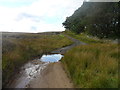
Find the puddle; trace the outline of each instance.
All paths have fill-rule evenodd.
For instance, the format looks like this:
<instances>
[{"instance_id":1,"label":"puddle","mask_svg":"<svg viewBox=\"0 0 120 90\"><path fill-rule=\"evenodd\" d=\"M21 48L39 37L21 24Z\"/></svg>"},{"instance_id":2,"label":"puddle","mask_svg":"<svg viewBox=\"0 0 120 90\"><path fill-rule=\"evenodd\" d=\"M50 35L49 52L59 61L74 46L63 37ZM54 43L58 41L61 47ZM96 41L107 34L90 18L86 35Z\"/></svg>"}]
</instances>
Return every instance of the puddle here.
<instances>
[{"instance_id":1,"label":"puddle","mask_svg":"<svg viewBox=\"0 0 120 90\"><path fill-rule=\"evenodd\" d=\"M50 55L43 55L40 60L43 62L58 62L60 60L62 60L60 59L64 56L60 54L52 54Z\"/></svg>"},{"instance_id":2,"label":"puddle","mask_svg":"<svg viewBox=\"0 0 120 90\"><path fill-rule=\"evenodd\" d=\"M49 63L56 62L57 62L64 56L60 54L52 54L50 55L44 55L39 59L33 60L27 63L22 67L21 68L19 75L17 75L17 77L14 82L10 85L10 88L14 88L12 87L17 88L24 88L28 85L31 80L37 77L37 75L41 75L41 71L47 67Z\"/></svg>"},{"instance_id":3,"label":"puddle","mask_svg":"<svg viewBox=\"0 0 120 90\"><path fill-rule=\"evenodd\" d=\"M39 60L34 60L27 63L22 67L21 68L20 72L17 76L16 78L10 86L9 88L25 88L29 83L32 79L36 78L37 75L41 75L41 71L46 68L49 63L50 62L42 62L38 59Z\"/></svg>"}]
</instances>

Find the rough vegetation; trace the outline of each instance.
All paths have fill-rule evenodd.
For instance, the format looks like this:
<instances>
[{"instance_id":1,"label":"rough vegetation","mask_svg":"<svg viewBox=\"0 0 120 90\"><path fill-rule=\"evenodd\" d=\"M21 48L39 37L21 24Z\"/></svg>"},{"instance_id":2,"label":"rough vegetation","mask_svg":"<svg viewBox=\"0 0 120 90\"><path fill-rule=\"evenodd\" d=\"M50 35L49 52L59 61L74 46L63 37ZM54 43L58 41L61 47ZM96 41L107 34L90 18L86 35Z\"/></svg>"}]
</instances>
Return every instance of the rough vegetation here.
<instances>
[{"instance_id":1,"label":"rough vegetation","mask_svg":"<svg viewBox=\"0 0 120 90\"><path fill-rule=\"evenodd\" d=\"M63 59L62 60L67 72L71 78L75 86L75 87L86 88L118 88L118 61L120 58L120 53L118 50L118 48L119 42L115 44L115 42L113 45L109 39L118 39L119 41L120 35L119 36L120 31L119 22L120 21L118 18L120 14L119 2L118 4L118 2L112 3L114 2L84 2L82 6L76 10L72 16L66 18L66 21L62 23L66 29L65 33L70 36L79 40L87 43L87 45L81 45L74 48L65 54Z\"/></svg>"},{"instance_id":2,"label":"rough vegetation","mask_svg":"<svg viewBox=\"0 0 120 90\"><path fill-rule=\"evenodd\" d=\"M27 34L13 35L9 35L11 36L3 34L3 41L2 45L3 43L2 54L2 68L3 74L2 72L3 80L3 86L6 85L6 84L19 68L22 65L29 60L33 60L32 59L39 56L39 59L41 55L49 52L58 48L66 46L72 43L68 38L64 37L65 36L60 34L58 35L46 35L42 34L44 35L36 34ZM4 36L9 36L5 38Z\"/></svg>"},{"instance_id":3,"label":"rough vegetation","mask_svg":"<svg viewBox=\"0 0 120 90\"><path fill-rule=\"evenodd\" d=\"M65 66L66 70L71 78L75 86L75 87L84 88L117 88L118 86L118 60L120 59L118 51L118 46L115 44L94 44L90 45L82 45L74 48L65 54L63 59L62 60L62 61Z\"/></svg>"}]
</instances>

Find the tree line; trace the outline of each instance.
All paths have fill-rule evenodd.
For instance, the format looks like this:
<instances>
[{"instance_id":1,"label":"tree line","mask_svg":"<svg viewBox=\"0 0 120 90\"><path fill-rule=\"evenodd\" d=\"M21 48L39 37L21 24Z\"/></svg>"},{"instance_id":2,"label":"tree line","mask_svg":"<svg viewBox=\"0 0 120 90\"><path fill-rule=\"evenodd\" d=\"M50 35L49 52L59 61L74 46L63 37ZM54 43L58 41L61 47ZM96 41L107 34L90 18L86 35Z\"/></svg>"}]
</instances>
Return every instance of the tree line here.
<instances>
[{"instance_id":1,"label":"tree line","mask_svg":"<svg viewBox=\"0 0 120 90\"><path fill-rule=\"evenodd\" d=\"M120 15L120 9L119 5L120 3L116 2L84 2L82 6L75 11L72 16L66 18L66 20L62 23L64 27L68 30L75 32L77 34L84 32L91 35L96 36L100 38L120 38L120 29L119 31L120 27L119 25L120 21L118 18Z\"/></svg>"}]
</instances>

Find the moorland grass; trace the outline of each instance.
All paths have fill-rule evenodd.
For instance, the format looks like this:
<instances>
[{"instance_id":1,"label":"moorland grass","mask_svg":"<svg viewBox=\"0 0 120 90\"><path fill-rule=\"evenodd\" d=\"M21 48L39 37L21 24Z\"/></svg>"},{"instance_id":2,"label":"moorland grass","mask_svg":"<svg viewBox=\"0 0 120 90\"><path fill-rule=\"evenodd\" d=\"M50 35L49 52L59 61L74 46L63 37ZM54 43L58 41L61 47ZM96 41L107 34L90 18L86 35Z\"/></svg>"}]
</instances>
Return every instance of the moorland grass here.
<instances>
[{"instance_id":1,"label":"moorland grass","mask_svg":"<svg viewBox=\"0 0 120 90\"><path fill-rule=\"evenodd\" d=\"M120 58L120 53L118 53L118 45L114 44L93 44L91 45L84 45L78 46L72 49L65 54L63 59L62 60L63 63L68 74L72 80L75 86L75 87L82 88L117 88L118 86L118 61Z\"/></svg>"},{"instance_id":2,"label":"moorland grass","mask_svg":"<svg viewBox=\"0 0 120 90\"><path fill-rule=\"evenodd\" d=\"M21 34L23 35L19 36L21 38L14 38L4 39L3 37L3 41L2 45L3 43L2 54L2 77L3 75L2 79L3 79L2 83L3 87L6 85L12 76L14 76L15 72L19 69L19 67L29 60L31 60L36 57L49 52L58 48L66 46L72 44L72 41L68 39L68 38L63 35L59 34L61 35L47 35L31 34Z\"/></svg>"}]
</instances>

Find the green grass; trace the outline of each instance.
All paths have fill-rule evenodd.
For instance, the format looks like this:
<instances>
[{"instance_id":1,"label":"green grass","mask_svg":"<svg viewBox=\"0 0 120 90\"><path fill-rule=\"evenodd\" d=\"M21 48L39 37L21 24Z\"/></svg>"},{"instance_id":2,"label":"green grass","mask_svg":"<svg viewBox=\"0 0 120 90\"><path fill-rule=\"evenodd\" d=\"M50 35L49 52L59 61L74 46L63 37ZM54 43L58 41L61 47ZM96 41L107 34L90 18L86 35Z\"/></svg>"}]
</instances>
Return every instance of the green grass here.
<instances>
[{"instance_id":1,"label":"green grass","mask_svg":"<svg viewBox=\"0 0 120 90\"><path fill-rule=\"evenodd\" d=\"M49 53L49 52L58 48L66 46L72 44L72 41L71 41L67 38L60 34L61 35L47 35L31 34L24 34L19 37L24 37L19 39L18 38L14 38L4 39L3 37L3 41L2 56L2 70L3 82L2 82L4 87L6 84L14 74L19 68L22 65L29 60L31 60L38 56L41 56L42 54Z\"/></svg>"},{"instance_id":2,"label":"green grass","mask_svg":"<svg viewBox=\"0 0 120 90\"><path fill-rule=\"evenodd\" d=\"M75 86L75 87L84 88L117 88L118 86L118 59L120 59L120 53L118 53L118 45L114 44L93 44L91 45L84 45L78 46L72 49L65 54L63 59L62 60L63 63L69 76L70 76Z\"/></svg>"},{"instance_id":3,"label":"green grass","mask_svg":"<svg viewBox=\"0 0 120 90\"><path fill-rule=\"evenodd\" d=\"M65 54L63 59L62 60L62 61L67 72L69 76L72 80L75 86L75 87L84 88L117 88L118 86L118 59L120 59L120 53L118 53L118 45L116 44L112 44L110 40L101 39L95 38L97 37L88 36L88 35L84 33L78 34L76 34L70 31L65 31L64 34L66 34L83 42L88 43L88 45L81 45L74 48L69 51Z\"/></svg>"},{"instance_id":4,"label":"green grass","mask_svg":"<svg viewBox=\"0 0 120 90\"><path fill-rule=\"evenodd\" d=\"M90 36L84 33L78 34L76 34L72 32L67 30L67 31L64 32L64 34L66 34L81 41L89 44L94 44L99 43L97 44L102 43L110 43L111 41L110 40L100 39L96 37Z\"/></svg>"}]
</instances>

